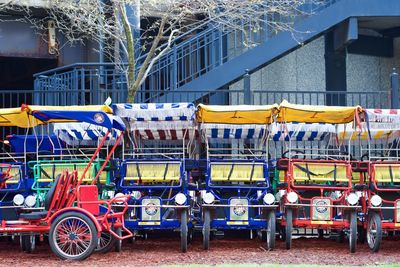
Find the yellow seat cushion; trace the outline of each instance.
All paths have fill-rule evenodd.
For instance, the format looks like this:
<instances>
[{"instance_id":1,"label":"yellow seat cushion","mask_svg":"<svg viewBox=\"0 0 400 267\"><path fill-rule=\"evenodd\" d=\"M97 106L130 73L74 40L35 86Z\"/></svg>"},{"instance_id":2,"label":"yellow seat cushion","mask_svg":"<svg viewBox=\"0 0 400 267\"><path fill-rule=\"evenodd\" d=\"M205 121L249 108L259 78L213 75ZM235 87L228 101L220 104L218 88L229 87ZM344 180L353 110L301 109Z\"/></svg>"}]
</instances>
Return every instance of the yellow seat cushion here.
<instances>
[{"instance_id":1,"label":"yellow seat cushion","mask_svg":"<svg viewBox=\"0 0 400 267\"><path fill-rule=\"evenodd\" d=\"M373 167L374 177L377 182L386 183L391 183L391 182L395 183L399 183L400 181L400 163L399 165L395 164L389 164L391 165L385 164L374 164ZM390 173L391 171L392 175Z\"/></svg>"},{"instance_id":2,"label":"yellow seat cushion","mask_svg":"<svg viewBox=\"0 0 400 267\"><path fill-rule=\"evenodd\" d=\"M126 174L124 180L129 181L138 181L140 180L144 182L152 182L179 181L181 176L180 169L180 162L162 163L164 162L150 163L145 163L128 162L126 165Z\"/></svg>"},{"instance_id":3,"label":"yellow seat cushion","mask_svg":"<svg viewBox=\"0 0 400 267\"><path fill-rule=\"evenodd\" d=\"M260 182L265 181L263 163L243 163L233 162L231 163L212 163L210 166L210 177L211 181L215 181L218 182L222 181L237 182Z\"/></svg>"},{"instance_id":4,"label":"yellow seat cushion","mask_svg":"<svg viewBox=\"0 0 400 267\"><path fill-rule=\"evenodd\" d=\"M342 182L348 182L349 180L347 174L348 168L351 166L345 165L336 165L336 180L335 177L335 163L312 163L297 162L291 163L293 170L293 178L295 182L304 182L308 181L313 183L330 182L335 182L333 181Z\"/></svg>"}]
</instances>

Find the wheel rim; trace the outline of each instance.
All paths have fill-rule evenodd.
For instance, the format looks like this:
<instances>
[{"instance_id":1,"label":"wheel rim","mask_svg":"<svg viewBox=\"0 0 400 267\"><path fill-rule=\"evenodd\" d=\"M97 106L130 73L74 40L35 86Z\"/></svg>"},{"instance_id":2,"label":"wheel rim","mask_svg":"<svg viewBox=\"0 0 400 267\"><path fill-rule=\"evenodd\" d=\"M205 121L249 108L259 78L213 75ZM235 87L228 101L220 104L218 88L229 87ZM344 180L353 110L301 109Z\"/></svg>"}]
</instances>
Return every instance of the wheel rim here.
<instances>
[{"instance_id":1,"label":"wheel rim","mask_svg":"<svg viewBox=\"0 0 400 267\"><path fill-rule=\"evenodd\" d=\"M110 233L108 232L103 231L102 233L101 231L101 237L99 238L99 242L97 248L95 249L99 250L108 246L112 241L112 237Z\"/></svg>"},{"instance_id":2,"label":"wheel rim","mask_svg":"<svg viewBox=\"0 0 400 267\"><path fill-rule=\"evenodd\" d=\"M53 241L58 251L63 255L67 257L76 257L80 256L86 252L91 246L93 241L91 228L89 226L85 221L80 218L76 217L67 217L57 223L53 237Z\"/></svg>"},{"instance_id":3,"label":"wheel rim","mask_svg":"<svg viewBox=\"0 0 400 267\"><path fill-rule=\"evenodd\" d=\"M372 248L375 245L377 236L377 224L375 220L376 219L372 217L370 220L370 223L368 224L367 239L368 243Z\"/></svg>"}]
</instances>

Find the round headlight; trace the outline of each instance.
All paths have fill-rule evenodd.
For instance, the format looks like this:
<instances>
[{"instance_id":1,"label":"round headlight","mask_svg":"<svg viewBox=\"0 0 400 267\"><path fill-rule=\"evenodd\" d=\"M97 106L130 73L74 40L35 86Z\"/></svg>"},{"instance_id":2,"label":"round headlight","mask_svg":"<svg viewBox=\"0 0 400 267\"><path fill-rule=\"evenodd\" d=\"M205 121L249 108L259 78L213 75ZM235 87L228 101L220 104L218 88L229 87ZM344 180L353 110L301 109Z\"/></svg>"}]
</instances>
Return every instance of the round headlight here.
<instances>
[{"instance_id":1,"label":"round headlight","mask_svg":"<svg viewBox=\"0 0 400 267\"><path fill-rule=\"evenodd\" d=\"M359 196L358 195L354 193L350 193L347 197L347 202L351 205L355 205L357 204L359 200Z\"/></svg>"},{"instance_id":2,"label":"round headlight","mask_svg":"<svg viewBox=\"0 0 400 267\"><path fill-rule=\"evenodd\" d=\"M183 193L179 193L175 196L175 200L176 204L181 205L183 205L186 201L187 198L186 197Z\"/></svg>"},{"instance_id":3,"label":"round headlight","mask_svg":"<svg viewBox=\"0 0 400 267\"><path fill-rule=\"evenodd\" d=\"M36 196L30 195L26 197L24 202L25 206L30 207L34 207L36 203Z\"/></svg>"},{"instance_id":4,"label":"round headlight","mask_svg":"<svg viewBox=\"0 0 400 267\"><path fill-rule=\"evenodd\" d=\"M372 205L372 206L377 207L381 205L382 203L382 198L378 195L373 195L370 200L370 201Z\"/></svg>"},{"instance_id":5,"label":"round headlight","mask_svg":"<svg viewBox=\"0 0 400 267\"><path fill-rule=\"evenodd\" d=\"M298 200L298 195L294 192L289 192L286 197L289 202L292 203L296 203Z\"/></svg>"},{"instance_id":6,"label":"round headlight","mask_svg":"<svg viewBox=\"0 0 400 267\"><path fill-rule=\"evenodd\" d=\"M114 198L116 198L126 196L124 194L120 192L121 193L117 193ZM114 203L119 204L123 204L123 201L117 201Z\"/></svg>"},{"instance_id":7,"label":"round headlight","mask_svg":"<svg viewBox=\"0 0 400 267\"><path fill-rule=\"evenodd\" d=\"M141 197L141 193L138 191L133 191L132 190L131 195L134 199L139 200Z\"/></svg>"},{"instance_id":8,"label":"round headlight","mask_svg":"<svg viewBox=\"0 0 400 267\"><path fill-rule=\"evenodd\" d=\"M24 204L24 200L25 200L23 195L19 194L18 194L14 196L13 201L14 205L19 206L23 205Z\"/></svg>"},{"instance_id":9,"label":"round headlight","mask_svg":"<svg viewBox=\"0 0 400 267\"><path fill-rule=\"evenodd\" d=\"M264 195L263 199L264 203L270 205L274 203L275 202L275 198L273 194L269 193L268 193Z\"/></svg>"},{"instance_id":10,"label":"round headlight","mask_svg":"<svg viewBox=\"0 0 400 267\"><path fill-rule=\"evenodd\" d=\"M204 203L209 204L213 203L215 199L215 196L210 192L206 192L208 193L203 194L203 199Z\"/></svg>"}]
</instances>

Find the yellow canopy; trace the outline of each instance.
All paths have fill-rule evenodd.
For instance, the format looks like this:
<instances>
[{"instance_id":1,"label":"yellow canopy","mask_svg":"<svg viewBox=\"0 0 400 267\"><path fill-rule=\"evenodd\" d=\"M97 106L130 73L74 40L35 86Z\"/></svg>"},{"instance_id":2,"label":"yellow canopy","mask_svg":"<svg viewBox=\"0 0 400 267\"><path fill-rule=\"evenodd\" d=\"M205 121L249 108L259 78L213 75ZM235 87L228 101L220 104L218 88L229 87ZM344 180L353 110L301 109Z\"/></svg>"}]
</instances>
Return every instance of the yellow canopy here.
<instances>
[{"instance_id":1,"label":"yellow canopy","mask_svg":"<svg viewBox=\"0 0 400 267\"><path fill-rule=\"evenodd\" d=\"M279 107L279 114L277 120L279 122L289 122L312 123L330 123L335 124L348 123L354 121L356 114L362 112L362 108L359 106L348 107L334 106L305 105L298 105L292 104L284 100Z\"/></svg>"},{"instance_id":2,"label":"yellow canopy","mask_svg":"<svg viewBox=\"0 0 400 267\"><path fill-rule=\"evenodd\" d=\"M23 128L28 128L43 124L45 123L33 117L30 112L37 110L52 110L85 111L102 111L111 114L112 110L109 106L103 105L74 106L30 106L26 105L19 108L6 108L0 109L0 127L8 127L15 126ZM65 122L62 120L52 120L49 122Z\"/></svg>"},{"instance_id":3,"label":"yellow canopy","mask_svg":"<svg viewBox=\"0 0 400 267\"><path fill-rule=\"evenodd\" d=\"M278 108L278 104L270 105L229 105L225 106L217 105L207 105L199 104L197 108L196 114L196 118L198 122L203 123L212 123L235 124L268 124L272 122L273 115L277 112Z\"/></svg>"}]
</instances>

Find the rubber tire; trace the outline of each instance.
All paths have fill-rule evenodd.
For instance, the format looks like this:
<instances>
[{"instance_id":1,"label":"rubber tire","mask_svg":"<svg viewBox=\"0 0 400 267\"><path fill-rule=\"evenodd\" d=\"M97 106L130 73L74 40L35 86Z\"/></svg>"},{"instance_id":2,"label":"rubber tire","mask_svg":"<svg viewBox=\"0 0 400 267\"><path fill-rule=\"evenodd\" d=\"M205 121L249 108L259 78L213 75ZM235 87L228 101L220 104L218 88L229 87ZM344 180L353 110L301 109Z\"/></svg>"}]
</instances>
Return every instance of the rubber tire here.
<instances>
[{"instance_id":1,"label":"rubber tire","mask_svg":"<svg viewBox=\"0 0 400 267\"><path fill-rule=\"evenodd\" d=\"M351 254L356 252L357 240L357 215L356 211L352 211L350 214L350 225L349 242L349 246Z\"/></svg>"},{"instance_id":2,"label":"rubber tire","mask_svg":"<svg viewBox=\"0 0 400 267\"><path fill-rule=\"evenodd\" d=\"M273 250L275 247L276 229L276 215L275 210L272 210L268 212L267 219L267 228L266 237L267 249L269 250Z\"/></svg>"},{"instance_id":3,"label":"rubber tire","mask_svg":"<svg viewBox=\"0 0 400 267\"><path fill-rule=\"evenodd\" d=\"M292 209L286 209L285 214L286 223L285 232L285 242L286 248L287 250L291 249L292 245L292 239L293 221L293 213Z\"/></svg>"},{"instance_id":4,"label":"rubber tire","mask_svg":"<svg viewBox=\"0 0 400 267\"><path fill-rule=\"evenodd\" d=\"M204 215L203 232L203 249L205 250L209 250L210 246L210 222L211 220L210 215L210 211L208 210L204 210Z\"/></svg>"},{"instance_id":5,"label":"rubber tire","mask_svg":"<svg viewBox=\"0 0 400 267\"><path fill-rule=\"evenodd\" d=\"M115 238L114 237L115 241L114 246L114 251L117 252L121 252L122 250L122 240ZM122 236L122 229L120 228L118 228L114 230L115 232L118 236Z\"/></svg>"},{"instance_id":6,"label":"rubber tire","mask_svg":"<svg viewBox=\"0 0 400 267\"><path fill-rule=\"evenodd\" d=\"M83 260L90 256L94 251L97 246L98 242L98 234L97 229L93 221L87 216L83 214L78 212L71 211L62 214L59 216L52 222L49 233L49 244L53 253L57 255L60 258L66 260L76 260L78 261ZM57 247L53 241L55 232L55 228L58 223L69 217L76 217L84 221L89 227L92 233L92 237L91 237L93 241L90 245L88 249L81 255L76 257L71 257L63 255L59 252Z\"/></svg>"},{"instance_id":7,"label":"rubber tire","mask_svg":"<svg viewBox=\"0 0 400 267\"><path fill-rule=\"evenodd\" d=\"M186 253L188 248L188 225L187 211L185 210L183 210L180 215L181 219L180 220L180 231L181 243L180 248L181 246L181 252Z\"/></svg>"},{"instance_id":8,"label":"rubber tire","mask_svg":"<svg viewBox=\"0 0 400 267\"><path fill-rule=\"evenodd\" d=\"M22 251L29 253L31 253L35 250L36 246L36 236L34 235L22 235L21 233L20 238L20 243Z\"/></svg>"},{"instance_id":9,"label":"rubber tire","mask_svg":"<svg viewBox=\"0 0 400 267\"><path fill-rule=\"evenodd\" d=\"M369 217L368 221L367 236L367 242L369 247L373 252L377 252L379 251L382 240L382 224L380 215L375 212L372 212ZM370 244L369 231L369 225L374 221L375 221L376 229L376 237L375 242L374 244Z\"/></svg>"},{"instance_id":10,"label":"rubber tire","mask_svg":"<svg viewBox=\"0 0 400 267\"><path fill-rule=\"evenodd\" d=\"M317 229L318 231L318 237L319 239L323 239L324 235L324 230L322 229Z\"/></svg>"},{"instance_id":11,"label":"rubber tire","mask_svg":"<svg viewBox=\"0 0 400 267\"><path fill-rule=\"evenodd\" d=\"M112 250L112 249L115 245L116 239L111 233L107 231L103 231L100 236L106 235L110 236L110 241L103 247L96 246L95 251L95 252L102 253L106 253ZM98 243L100 243L100 239L99 238ZM101 238L103 237L99 237Z\"/></svg>"}]
</instances>

